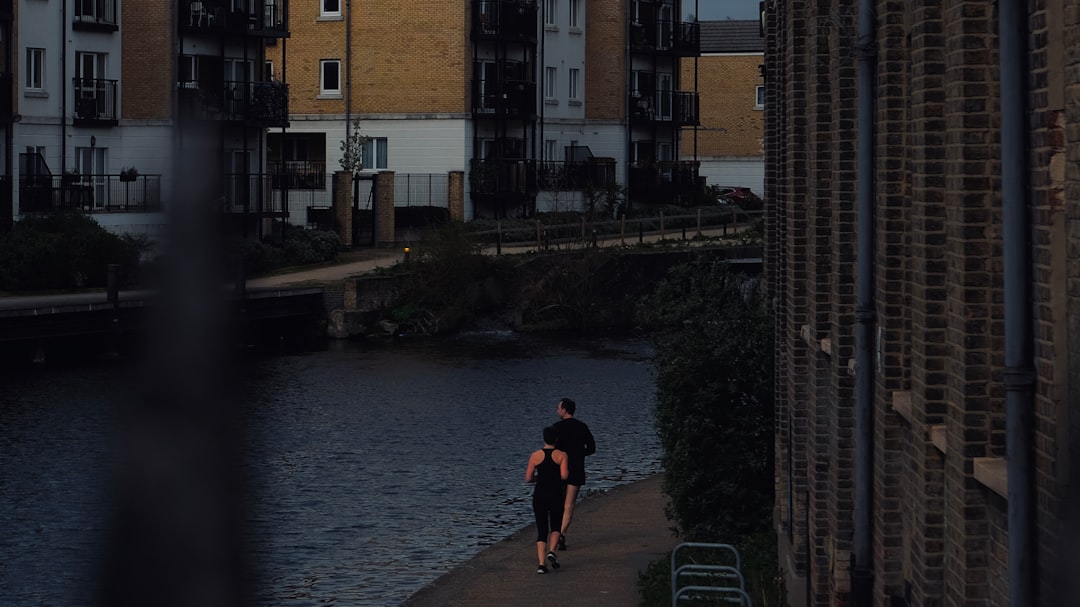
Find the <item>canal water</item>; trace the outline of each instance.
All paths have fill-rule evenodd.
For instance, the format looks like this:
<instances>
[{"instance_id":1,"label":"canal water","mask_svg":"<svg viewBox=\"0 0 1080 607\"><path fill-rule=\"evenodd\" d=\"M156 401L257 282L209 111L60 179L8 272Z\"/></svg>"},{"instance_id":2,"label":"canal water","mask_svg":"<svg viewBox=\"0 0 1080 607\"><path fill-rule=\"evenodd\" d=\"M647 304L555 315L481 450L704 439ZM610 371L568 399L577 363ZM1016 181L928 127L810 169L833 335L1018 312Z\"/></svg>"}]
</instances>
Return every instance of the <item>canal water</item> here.
<instances>
[{"instance_id":1,"label":"canal water","mask_svg":"<svg viewBox=\"0 0 1080 607\"><path fill-rule=\"evenodd\" d=\"M432 342L400 340L383 344L335 342L328 350L248 362L241 378L251 432L246 464L256 497L249 503L252 560L259 572L257 604L280 606L337 605L396 606L427 583L531 522L530 487L522 481L528 454L541 445L540 429L557 420L555 409L559 397L573 397L579 404L578 417L591 425L599 451L589 459L586 492L603 491L659 472L660 447L653 425L655 383L650 364L653 352L647 341L616 339L577 341L556 340L485 331ZM42 369L0 379L0 605L90 606L105 539L114 420L113 404L132 369L124 363L65 369ZM532 564L534 545L522 545L522 567Z\"/></svg>"}]
</instances>

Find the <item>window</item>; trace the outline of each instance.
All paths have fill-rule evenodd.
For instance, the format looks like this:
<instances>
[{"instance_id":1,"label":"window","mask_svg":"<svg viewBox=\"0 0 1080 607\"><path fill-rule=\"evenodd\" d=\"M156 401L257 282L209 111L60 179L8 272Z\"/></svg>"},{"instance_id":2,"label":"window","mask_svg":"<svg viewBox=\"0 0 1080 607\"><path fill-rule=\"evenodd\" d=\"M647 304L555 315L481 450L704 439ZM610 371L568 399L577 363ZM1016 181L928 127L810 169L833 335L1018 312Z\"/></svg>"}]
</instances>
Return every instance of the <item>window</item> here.
<instances>
[{"instance_id":1,"label":"window","mask_svg":"<svg viewBox=\"0 0 1080 607\"><path fill-rule=\"evenodd\" d=\"M569 69L568 94L569 99L578 101L579 97L578 87L580 70L575 68Z\"/></svg>"},{"instance_id":2,"label":"window","mask_svg":"<svg viewBox=\"0 0 1080 607\"><path fill-rule=\"evenodd\" d=\"M321 16L341 16L340 0L321 0Z\"/></svg>"},{"instance_id":3,"label":"window","mask_svg":"<svg viewBox=\"0 0 1080 607\"><path fill-rule=\"evenodd\" d=\"M544 21L545 25L552 26L556 25L557 9L557 0L544 0Z\"/></svg>"},{"instance_id":4,"label":"window","mask_svg":"<svg viewBox=\"0 0 1080 607\"><path fill-rule=\"evenodd\" d=\"M754 109L763 109L765 105L765 85L757 85L755 88L755 104Z\"/></svg>"},{"instance_id":5,"label":"window","mask_svg":"<svg viewBox=\"0 0 1080 607\"><path fill-rule=\"evenodd\" d=\"M569 7L569 28L579 28L579 16L580 0L570 0Z\"/></svg>"},{"instance_id":6,"label":"window","mask_svg":"<svg viewBox=\"0 0 1080 607\"><path fill-rule=\"evenodd\" d=\"M545 67L545 74L544 93L546 99L552 100L556 98L557 90L557 85L556 81L557 77L557 67Z\"/></svg>"},{"instance_id":7,"label":"window","mask_svg":"<svg viewBox=\"0 0 1080 607\"><path fill-rule=\"evenodd\" d=\"M326 96L341 96L340 73L340 60L332 59L334 60L321 60L321 95Z\"/></svg>"},{"instance_id":8,"label":"window","mask_svg":"<svg viewBox=\"0 0 1080 607\"><path fill-rule=\"evenodd\" d=\"M556 152L557 148L556 144L556 140L544 140L544 160L548 161L552 161L556 159Z\"/></svg>"},{"instance_id":9,"label":"window","mask_svg":"<svg viewBox=\"0 0 1080 607\"><path fill-rule=\"evenodd\" d=\"M27 48L26 61L26 89L30 90L39 91L44 90L44 64L45 49L39 48Z\"/></svg>"},{"instance_id":10,"label":"window","mask_svg":"<svg viewBox=\"0 0 1080 607\"><path fill-rule=\"evenodd\" d=\"M274 77L273 62L267 59L264 63L264 68L263 81L270 82L274 81Z\"/></svg>"},{"instance_id":11,"label":"window","mask_svg":"<svg viewBox=\"0 0 1080 607\"><path fill-rule=\"evenodd\" d=\"M363 145L362 156L363 169L388 169L388 145L387 138L371 138Z\"/></svg>"}]
</instances>

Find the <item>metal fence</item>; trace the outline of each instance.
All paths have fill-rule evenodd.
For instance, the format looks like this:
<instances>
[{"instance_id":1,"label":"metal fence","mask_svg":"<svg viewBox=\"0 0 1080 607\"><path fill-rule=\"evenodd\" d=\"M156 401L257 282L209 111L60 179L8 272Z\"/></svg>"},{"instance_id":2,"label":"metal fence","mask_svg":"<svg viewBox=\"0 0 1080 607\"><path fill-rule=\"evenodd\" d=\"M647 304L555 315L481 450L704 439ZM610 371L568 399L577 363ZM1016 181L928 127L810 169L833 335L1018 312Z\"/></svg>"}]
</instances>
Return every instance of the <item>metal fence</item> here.
<instances>
[{"instance_id":1,"label":"metal fence","mask_svg":"<svg viewBox=\"0 0 1080 607\"><path fill-rule=\"evenodd\" d=\"M445 173L440 174L395 174L395 207L429 206L434 207L449 208L449 176Z\"/></svg>"}]
</instances>

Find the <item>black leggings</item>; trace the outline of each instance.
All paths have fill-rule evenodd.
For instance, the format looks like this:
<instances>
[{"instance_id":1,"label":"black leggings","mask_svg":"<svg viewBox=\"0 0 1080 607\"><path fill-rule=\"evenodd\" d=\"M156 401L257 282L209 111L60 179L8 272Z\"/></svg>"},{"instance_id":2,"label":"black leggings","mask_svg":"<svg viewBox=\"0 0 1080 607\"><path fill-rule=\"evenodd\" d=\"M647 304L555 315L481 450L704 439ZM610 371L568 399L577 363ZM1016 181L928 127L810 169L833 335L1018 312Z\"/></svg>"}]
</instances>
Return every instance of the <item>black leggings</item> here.
<instances>
[{"instance_id":1,"label":"black leggings","mask_svg":"<svg viewBox=\"0 0 1080 607\"><path fill-rule=\"evenodd\" d=\"M564 495L557 495L539 496L533 495L533 507L537 531L537 542L546 542L551 532L560 530L564 511Z\"/></svg>"}]
</instances>

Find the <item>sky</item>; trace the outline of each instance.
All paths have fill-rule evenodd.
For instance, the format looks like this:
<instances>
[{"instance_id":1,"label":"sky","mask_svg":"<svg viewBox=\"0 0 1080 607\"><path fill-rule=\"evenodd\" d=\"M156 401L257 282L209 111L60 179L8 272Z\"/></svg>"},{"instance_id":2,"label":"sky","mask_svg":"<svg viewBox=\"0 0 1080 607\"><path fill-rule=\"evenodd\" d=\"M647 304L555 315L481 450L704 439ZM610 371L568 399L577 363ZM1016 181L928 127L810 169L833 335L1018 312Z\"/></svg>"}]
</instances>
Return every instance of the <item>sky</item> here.
<instances>
[{"instance_id":1,"label":"sky","mask_svg":"<svg viewBox=\"0 0 1080 607\"><path fill-rule=\"evenodd\" d=\"M700 11L699 20L750 19L755 20L759 18L758 13L759 4L758 0L697 0L698 6ZM695 0L683 0L684 12L693 13L695 4Z\"/></svg>"}]
</instances>

